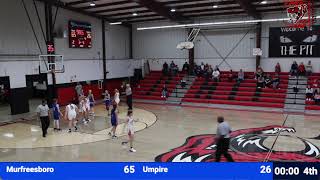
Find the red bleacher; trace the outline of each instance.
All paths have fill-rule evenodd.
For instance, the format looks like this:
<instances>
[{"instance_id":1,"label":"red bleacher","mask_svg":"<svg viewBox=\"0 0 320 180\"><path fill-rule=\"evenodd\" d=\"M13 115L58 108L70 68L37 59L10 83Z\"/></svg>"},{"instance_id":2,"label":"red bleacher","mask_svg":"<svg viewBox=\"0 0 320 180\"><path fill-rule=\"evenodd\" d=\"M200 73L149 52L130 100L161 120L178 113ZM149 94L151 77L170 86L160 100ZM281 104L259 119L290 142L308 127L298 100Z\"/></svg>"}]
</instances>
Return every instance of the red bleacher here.
<instances>
[{"instance_id":1,"label":"red bleacher","mask_svg":"<svg viewBox=\"0 0 320 180\"><path fill-rule=\"evenodd\" d=\"M304 109L309 110L320 110L320 106L315 104L315 102L313 101L306 101L306 108ZM312 75L308 77L308 85L311 85L311 87L315 79L318 80L320 80L320 73L313 73Z\"/></svg>"},{"instance_id":2,"label":"red bleacher","mask_svg":"<svg viewBox=\"0 0 320 180\"><path fill-rule=\"evenodd\" d=\"M220 82L213 82L212 80L206 81L206 79L201 77L197 78L183 99L183 102L205 103L216 104L240 105L245 106L269 107L276 108L283 108L284 106L288 84L288 73L280 73L280 89L264 88L258 89L256 83L253 72L245 72L245 80L238 85L234 79L231 83L228 80L229 72L221 72ZM274 77L275 73L267 73Z\"/></svg>"},{"instance_id":3,"label":"red bleacher","mask_svg":"<svg viewBox=\"0 0 320 180\"><path fill-rule=\"evenodd\" d=\"M178 73L177 76L172 77L164 76L163 76L161 71L153 71L148 75L144 78L144 79L140 81L138 86L133 89L134 93L133 97L137 99L158 100L163 100L167 99L161 97L161 92L164 84L166 84L166 86L168 90L169 96L171 92L172 93L176 86L184 76L184 74L182 73Z\"/></svg>"}]
</instances>

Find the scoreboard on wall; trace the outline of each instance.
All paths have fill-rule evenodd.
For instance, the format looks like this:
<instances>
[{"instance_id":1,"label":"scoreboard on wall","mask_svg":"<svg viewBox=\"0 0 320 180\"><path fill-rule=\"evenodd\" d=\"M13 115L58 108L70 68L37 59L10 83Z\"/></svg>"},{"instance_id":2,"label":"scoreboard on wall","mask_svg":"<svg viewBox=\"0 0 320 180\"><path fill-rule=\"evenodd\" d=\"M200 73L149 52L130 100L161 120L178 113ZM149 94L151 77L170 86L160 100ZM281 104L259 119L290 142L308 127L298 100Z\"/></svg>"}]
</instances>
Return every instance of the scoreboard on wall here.
<instances>
[{"instance_id":1,"label":"scoreboard on wall","mask_svg":"<svg viewBox=\"0 0 320 180\"><path fill-rule=\"evenodd\" d=\"M92 37L91 24L82 22L74 21L69 21L69 47L72 48L91 48L92 46Z\"/></svg>"}]
</instances>

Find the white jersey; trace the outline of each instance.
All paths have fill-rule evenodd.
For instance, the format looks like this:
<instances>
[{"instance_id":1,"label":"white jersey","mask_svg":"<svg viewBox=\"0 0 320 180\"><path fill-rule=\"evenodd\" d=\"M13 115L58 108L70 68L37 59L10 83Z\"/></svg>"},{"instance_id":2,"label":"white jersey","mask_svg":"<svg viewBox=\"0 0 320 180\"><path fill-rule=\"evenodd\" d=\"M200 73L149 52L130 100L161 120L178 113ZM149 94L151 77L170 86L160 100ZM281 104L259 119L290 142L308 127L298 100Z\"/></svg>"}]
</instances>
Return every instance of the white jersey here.
<instances>
[{"instance_id":1,"label":"white jersey","mask_svg":"<svg viewBox=\"0 0 320 180\"><path fill-rule=\"evenodd\" d=\"M72 120L76 118L77 113L76 112L77 106L73 104L70 104L66 106L66 111L68 120Z\"/></svg>"},{"instance_id":2,"label":"white jersey","mask_svg":"<svg viewBox=\"0 0 320 180\"><path fill-rule=\"evenodd\" d=\"M127 131L131 133L132 134L134 134L134 119L132 117L128 116L127 119L128 120L127 125Z\"/></svg>"},{"instance_id":3,"label":"white jersey","mask_svg":"<svg viewBox=\"0 0 320 180\"><path fill-rule=\"evenodd\" d=\"M116 94L115 92L114 100L118 105L120 101L120 97L118 96L120 96L118 92Z\"/></svg>"},{"instance_id":4,"label":"white jersey","mask_svg":"<svg viewBox=\"0 0 320 180\"><path fill-rule=\"evenodd\" d=\"M89 98L85 98L85 106L88 112L89 110L90 112L90 103Z\"/></svg>"},{"instance_id":5,"label":"white jersey","mask_svg":"<svg viewBox=\"0 0 320 180\"><path fill-rule=\"evenodd\" d=\"M79 104L79 111L82 112L86 112L86 105L85 100L81 100Z\"/></svg>"}]
</instances>

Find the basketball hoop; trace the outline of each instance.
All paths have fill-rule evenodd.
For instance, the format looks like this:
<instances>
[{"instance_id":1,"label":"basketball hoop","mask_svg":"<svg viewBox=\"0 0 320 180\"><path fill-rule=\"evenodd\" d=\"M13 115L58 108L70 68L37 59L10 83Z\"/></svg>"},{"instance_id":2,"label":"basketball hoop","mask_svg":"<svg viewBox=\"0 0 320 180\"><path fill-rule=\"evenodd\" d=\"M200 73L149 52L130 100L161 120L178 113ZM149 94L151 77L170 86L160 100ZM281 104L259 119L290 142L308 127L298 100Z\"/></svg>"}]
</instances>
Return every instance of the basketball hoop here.
<instances>
[{"instance_id":1,"label":"basketball hoop","mask_svg":"<svg viewBox=\"0 0 320 180\"><path fill-rule=\"evenodd\" d=\"M63 73L65 72L64 61L63 55L53 55L47 54L49 55L39 55L39 72L42 73L47 73L52 74L59 73Z\"/></svg>"},{"instance_id":2,"label":"basketball hoop","mask_svg":"<svg viewBox=\"0 0 320 180\"><path fill-rule=\"evenodd\" d=\"M182 42L177 45L177 49L183 50L186 49L190 49L194 48L194 43L192 42Z\"/></svg>"}]
</instances>

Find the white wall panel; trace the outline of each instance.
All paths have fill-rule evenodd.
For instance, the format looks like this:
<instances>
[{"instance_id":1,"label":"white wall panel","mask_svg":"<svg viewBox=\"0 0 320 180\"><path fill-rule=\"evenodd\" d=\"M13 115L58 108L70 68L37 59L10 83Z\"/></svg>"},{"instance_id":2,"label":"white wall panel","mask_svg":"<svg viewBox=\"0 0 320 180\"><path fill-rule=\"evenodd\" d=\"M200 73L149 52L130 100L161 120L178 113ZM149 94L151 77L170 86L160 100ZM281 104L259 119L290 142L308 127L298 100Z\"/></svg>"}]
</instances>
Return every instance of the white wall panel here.
<instances>
[{"instance_id":1,"label":"white wall panel","mask_svg":"<svg viewBox=\"0 0 320 180\"><path fill-rule=\"evenodd\" d=\"M135 25L133 33L133 55L135 59L143 58L147 59L148 58L187 58L188 56L187 51L183 51L176 49L177 44L186 40L187 33L185 29L172 29L154 30L138 31L135 29L141 25ZM151 23L147 25L152 25Z\"/></svg>"},{"instance_id":2,"label":"white wall panel","mask_svg":"<svg viewBox=\"0 0 320 180\"><path fill-rule=\"evenodd\" d=\"M244 28L236 29L227 29L207 31L203 31L199 35L195 44L195 61L198 65L202 62L207 63L213 66L220 65L220 69L225 70L230 70L231 68L234 70L244 69L246 71L253 71L255 68L255 58L252 54L252 50L255 46L255 40L253 39L255 31L252 29ZM227 63L223 62L225 58ZM214 47L210 46L213 45Z\"/></svg>"},{"instance_id":3,"label":"white wall panel","mask_svg":"<svg viewBox=\"0 0 320 180\"><path fill-rule=\"evenodd\" d=\"M0 54L39 54L40 52L33 34L32 29L25 11L21 0L2 0L0 8L0 20L1 24L0 31ZM38 38L44 52L45 48L45 44L35 10L31 0L26 0L26 5L30 15L30 18L33 19L32 23L35 29ZM41 3L37 2L38 8L39 13L41 17L44 17L44 9ZM44 26L44 19L42 23Z\"/></svg>"},{"instance_id":4,"label":"white wall panel","mask_svg":"<svg viewBox=\"0 0 320 180\"><path fill-rule=\"evenodd\" d=\"M106 30L106 43L107 59L128 59L130 56L130 32L129 28L117 25L107 25Z\"/></svg>"}]
</instances>

